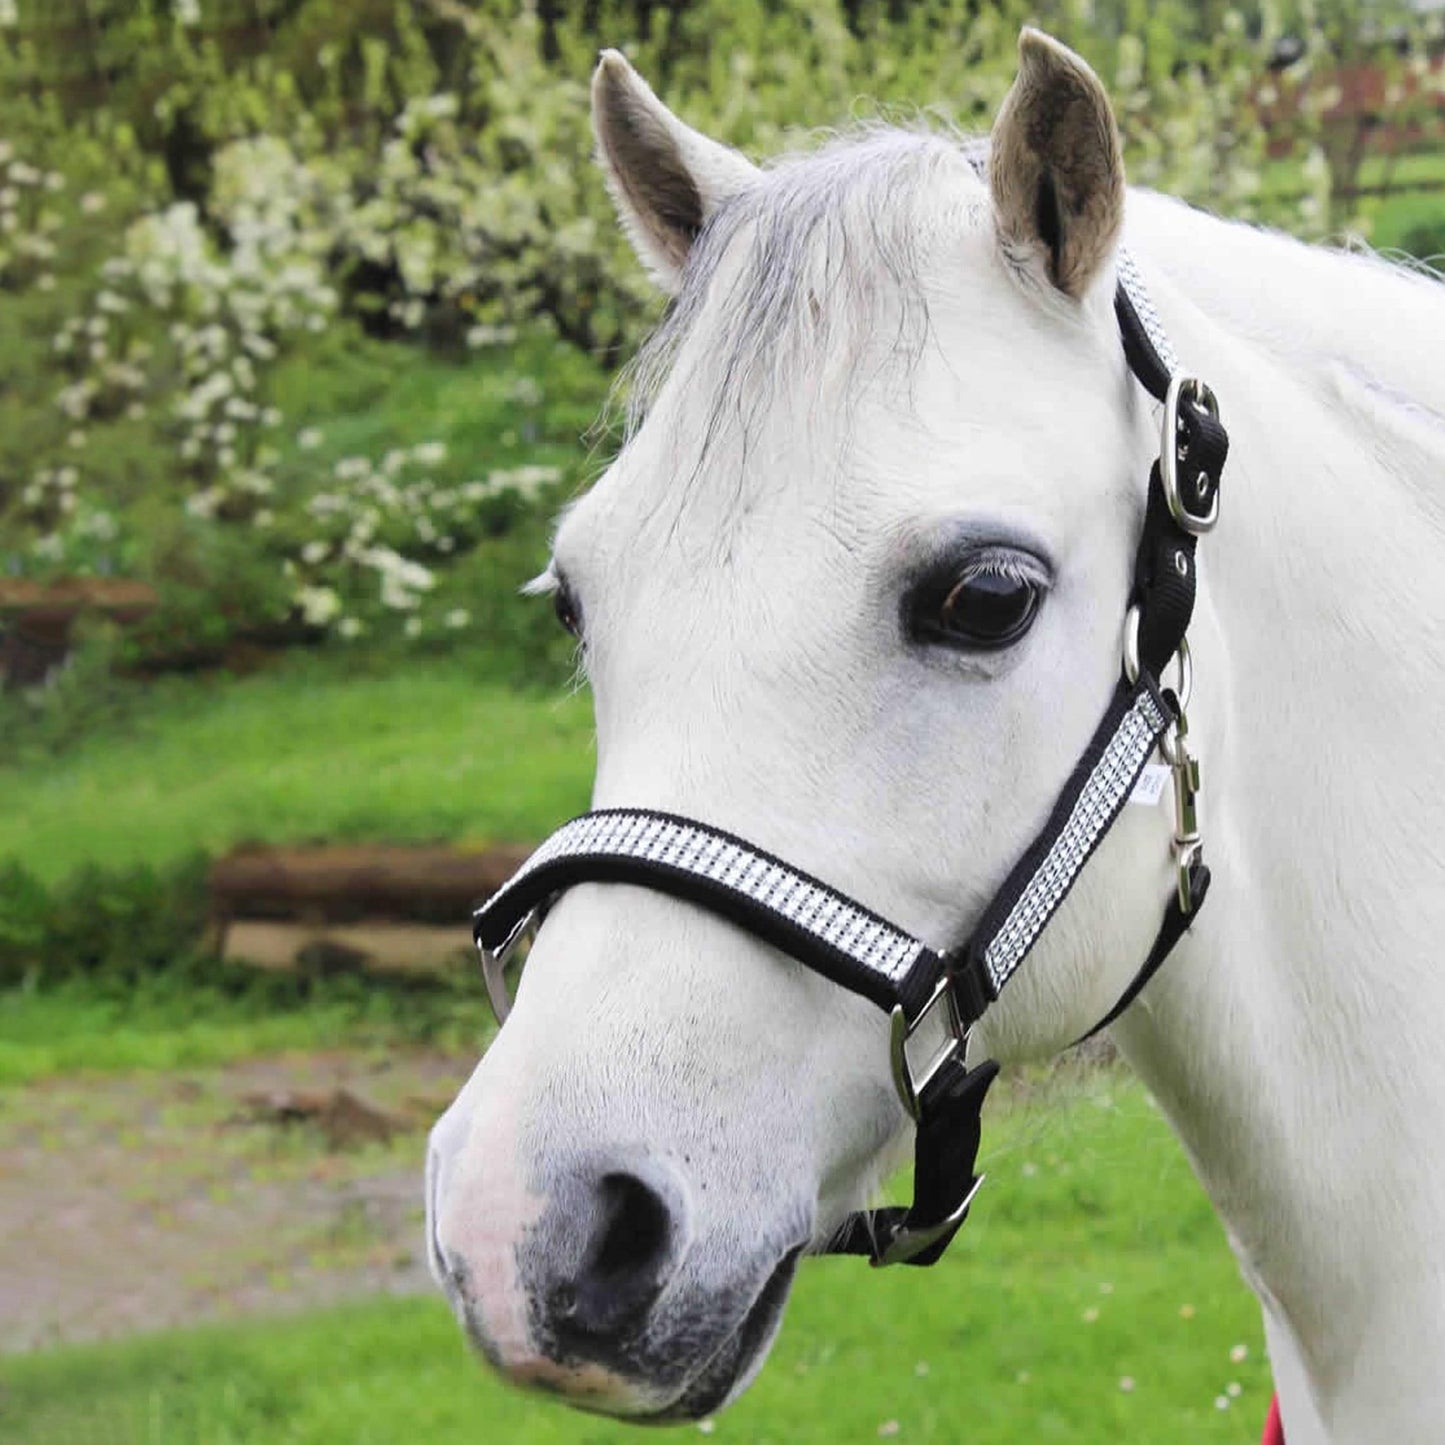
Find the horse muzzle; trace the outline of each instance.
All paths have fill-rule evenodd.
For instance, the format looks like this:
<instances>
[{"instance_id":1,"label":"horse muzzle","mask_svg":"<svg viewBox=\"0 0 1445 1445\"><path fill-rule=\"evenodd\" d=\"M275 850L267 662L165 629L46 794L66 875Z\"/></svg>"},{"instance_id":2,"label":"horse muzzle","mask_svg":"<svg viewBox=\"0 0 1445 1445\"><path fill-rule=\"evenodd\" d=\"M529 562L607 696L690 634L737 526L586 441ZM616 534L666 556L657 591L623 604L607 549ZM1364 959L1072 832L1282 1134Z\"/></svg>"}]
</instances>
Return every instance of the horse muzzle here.
<instances>
[{"instance_id":1,"label":"horse muzzle","mask_svg":"<svg viewBox=\"0 0 1445 1445\"><path fill-rule=\"evenodd\" d=\"M598 1413L655 1421L695 1419L719 1409L751 1380L767 1354L811 1227L805 1217L776 1244L744 1238L741 1230L702 1229L688 1176L679 1164L639 1151L595 1150L532 1173L544 1185L540 1191L520 1188L503 1148L487 1151L485 1165L469 1167L448 1147L446 1118L435 1130L428 1162L428 1250L432 1271L474 1347L509 1380Z\"/></svg>"}]
</instances>

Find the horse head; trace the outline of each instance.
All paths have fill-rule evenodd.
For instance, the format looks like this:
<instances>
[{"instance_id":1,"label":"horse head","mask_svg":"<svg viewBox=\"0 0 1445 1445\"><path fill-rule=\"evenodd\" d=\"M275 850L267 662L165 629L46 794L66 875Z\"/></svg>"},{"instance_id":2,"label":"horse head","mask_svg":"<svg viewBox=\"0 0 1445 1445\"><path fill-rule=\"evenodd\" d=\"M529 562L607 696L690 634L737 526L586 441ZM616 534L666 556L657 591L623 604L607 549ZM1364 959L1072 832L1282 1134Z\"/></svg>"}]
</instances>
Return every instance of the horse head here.
<instances>
[{"instance_id":1,"label":"horse head","mask_svg":"<svg viewBox=\"0 0 1445 1445\"><path fill-rule=\"evenodd\" d=\"M672 306L635 368L630 432L614 464L562 519L543 584L578 643L595 704L598 756L594 803L678 812L745 836L941 948L963 936L1045 818L1113 690L1154 434L1125 364L1111 302L1126 193L1118 137L1103 86L1083 62L1047 37L1025 31L1019 73L990 138L986 168L959 137L871 128L762 169L677 120L615 51L603 55L592 85L598 147L624 226ZM597 882L569 890L549 912L528 960L512 1017L432 1134L427 1176L433 1270L473 1342L503 1374L592 1410L655 1419L698 1417L732 1399L763 1365L797 1266L895 1166L910 1135L877 1011L715 914L637 886ZM1165 813L1135 808L1108 835L1015 985L974 1031L972 1052L1003 1061L1057 1052L1103 1016L1148 950L1172 884Z\"/></svg>"}]
</instances>

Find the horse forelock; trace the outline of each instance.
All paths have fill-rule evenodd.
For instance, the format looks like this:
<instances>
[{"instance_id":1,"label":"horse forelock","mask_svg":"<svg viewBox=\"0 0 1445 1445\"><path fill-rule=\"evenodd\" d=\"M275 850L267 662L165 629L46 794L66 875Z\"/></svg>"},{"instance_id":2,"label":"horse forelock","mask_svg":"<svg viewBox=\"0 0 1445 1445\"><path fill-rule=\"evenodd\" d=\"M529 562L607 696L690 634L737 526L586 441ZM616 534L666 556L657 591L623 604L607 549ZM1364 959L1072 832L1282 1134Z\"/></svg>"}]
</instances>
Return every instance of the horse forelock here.
<instances>
[{"instance_id":1,"label":"horse forelock","mask_svg":"<svg viewBox=\"0 0 1445 1445\"><path fill-rule=\"evenodd\" d=\"M959 135L873 124L834 137L816 151L787 154L770 163L757 183L722 205L699 236L685 267L679 293L625 375L629 441L655 412L670 379L689 397L702 398L702 420L694 406L677 409L668 421L688 431L694 474L724 436L745 448L777 401L803 396L838 413L838 388L857 381L864 358L886 357L906 373L930 339L930 266L943 246L985 222L988 197L970 149L981 144Z\"/></svg>"}]
</instances>

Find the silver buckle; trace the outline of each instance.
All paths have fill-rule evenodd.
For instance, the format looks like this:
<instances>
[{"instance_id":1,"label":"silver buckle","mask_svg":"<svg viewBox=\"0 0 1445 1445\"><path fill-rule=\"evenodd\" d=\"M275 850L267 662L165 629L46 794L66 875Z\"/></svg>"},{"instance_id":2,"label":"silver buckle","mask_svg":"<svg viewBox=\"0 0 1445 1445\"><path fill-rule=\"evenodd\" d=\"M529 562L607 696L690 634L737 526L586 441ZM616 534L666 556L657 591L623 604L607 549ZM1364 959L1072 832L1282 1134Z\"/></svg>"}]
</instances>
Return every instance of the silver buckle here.
<instances>
[{"instance_id":1,"label":"silver buckle","mask_svg":"<svg viewBox=\"0 0 1445 1445\"><path fill-rule=\"evenodd\" d=\"M525 915L497 948L492 949L478 941L477 945L487 994L499 1027L504 1024L512 1009L512 1000L505 981L505 969L519 948L535 937L540 920L541 908L536 908Z\"/></svg>"},{"instance_id":2,"label":"silver buckle","mask_svg":"<svg viewBox=\"0 0 1445 1445\"><path fill-rule=\"evenodd\" d=\"M1179 413L1181 404L1186 398L1199 411L1215 418L1219 415L1218 403L1211 389L1199 379L1176 372L1171 379L1166 395L1161 430L1160 465L1161 484L1171 516L1183 530L1197 537L1213 529L1219 518L1219 491L1215 490L1208 512L1203 514L1191 511L1183 499L1179 469ZM1199 484L1205 473L1185 479L1184 485L1197 497L1203 490Z\"/></svg>"},{"instance_id":3,"label":"silver buckle","mask_svg":"<svg viewBox=\"0 0 1445 1445\"><path fill-rule=\"evenodd\" d=\"M1191 872L1203 856L1203 845L1198 816L1197 799L1202 787L1200 762L1189 746L1187 717L1181 707L1177 720L1161 739L1161 749L1172 771L1175 811L1175 823L1172 847L1176 870L1179 905L1184 914L1192 914L1194 907Z\"/></svg>"},{"instance_id":4,"label":"silver buckle","mask_svg":"<svg viewBox=\"0 0 1445 1445\"><path fill-rule=\"evenodd\" d=\"M878 1267L904 1263L925 1251L941 1238L955 1230L961 1225L970 1207L987 1176L979 1175L958 1207L940 1222L922 1229L901 1228L882 1254L870 1262Z\"/></svg>"},{"instance_id":5,"label":"silver buckle","mask_svg":"<svg viewBox=\"0 0 1445 1445\"><path fill-rule=\"evenodd\" d=\"M920 1098L930 1082L949 1061L965 1050L970 1031L964 1029L949 979L944 976L910 1025L901 1005L895 1005L891 1013L890 1056L893 1079L901 1101L911 1117L917 1122L920 1112ZM927 1048L919 1068L912 1063L918 1052L910 1048L917 1041Z\"/></svg>"}]
</instances>

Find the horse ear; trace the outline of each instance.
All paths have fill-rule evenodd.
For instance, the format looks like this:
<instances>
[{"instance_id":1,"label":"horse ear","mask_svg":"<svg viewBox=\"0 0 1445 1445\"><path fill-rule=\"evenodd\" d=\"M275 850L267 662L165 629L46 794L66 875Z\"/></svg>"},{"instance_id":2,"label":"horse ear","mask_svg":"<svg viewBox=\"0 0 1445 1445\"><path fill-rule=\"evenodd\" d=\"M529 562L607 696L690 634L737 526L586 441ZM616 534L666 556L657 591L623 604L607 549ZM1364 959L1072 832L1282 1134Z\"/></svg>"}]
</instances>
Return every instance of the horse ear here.
<instances>
[{"instance_id":1,"label":"horse ear","mask_svg":"<svg viewBox=\"0 0 1445 1445\"><path fill-rule=\"evenodd\" d=\"M592 121L601 159L617 208L640 259L661 287L670 294L677 292L684 263L699 232L719 206L754 182L760 172L739 153L692 130L673 115L617 50L604 50L592 80Z\"/></svg>"},{"instance_id":2,"label":"horse ear","mask_svg":"<svg viewBox=\"0 0 1445 1445\"><path fill-rule=\"evenodd\" d=\"M1040 31L1025 27L1019 41L1020 69L999 113L991 139L990 180L999 234L1006 251L1019 259L1041 259L1051 282L1058 290L1076 299L1085 293L1111 255L1122 224L1125 186L1120 140L1107 95L1098 77L1080 57Z\"/></svg>"}]
</instances>

